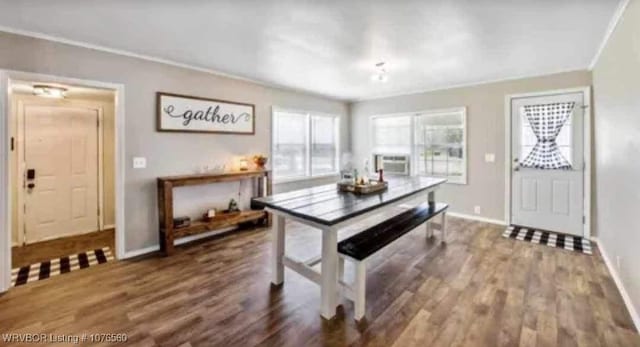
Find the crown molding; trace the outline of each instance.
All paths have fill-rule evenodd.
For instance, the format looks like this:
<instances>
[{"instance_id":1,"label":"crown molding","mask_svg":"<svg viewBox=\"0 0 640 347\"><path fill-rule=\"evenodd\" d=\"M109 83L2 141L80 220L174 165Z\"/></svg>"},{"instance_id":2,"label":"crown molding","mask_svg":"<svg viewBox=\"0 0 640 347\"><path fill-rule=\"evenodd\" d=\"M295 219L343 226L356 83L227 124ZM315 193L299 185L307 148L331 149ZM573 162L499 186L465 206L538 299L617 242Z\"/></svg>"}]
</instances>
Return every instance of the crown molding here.
<instances>
[{"instance_id":1,"label":"crown molding","mask_svg":"<svg viewBox=\"0 0 640 347\"><path fill-rule=\"evenodd\" d=\"M350 102L353 103L382 99L403 96L407 96L425 93L442 91L470 87L478 86L503 82L515 81L517 80L542 77L565 73L589 71L588 67L582 68L572 68L540 73L520 75L513 77L500 78L477 81L467 83L455 84L447 86L443 86L432 88L419 89L402 92L376 95L369 97L358 98Z\"/></svg>"},{"instance_id":2,"label":"crown molding","mask_svg":"<svg viewBox=\"0 0 640 347\"><path fill-rule=\"evenodd\" d=\"M606 46L609 40L622 17L629 3L629 0L621 0L614 14L609 23L607 30L599 47L589 66L588 70L593 70Z\"/></svg>"},{"instance_id":3,"label":"crown molding","mask_svg":"<svg viewBox=\"0 0 640 347\"><path fill-rule=\"evenodd\" d=\"M322 94L308 90L290 87L260 80L232 74L216 70L179 62L167 59L136 53L130 51L113 48L65 38L33 31L24 30L0 25L0 32L4 32L63 44L84 48L127 57L158 63L213 75L220 77L236 80L285 91L305 94L311 96L342 102L347 102L349 98L341 98L334 96Z\"/></svg>"}]
</instances>

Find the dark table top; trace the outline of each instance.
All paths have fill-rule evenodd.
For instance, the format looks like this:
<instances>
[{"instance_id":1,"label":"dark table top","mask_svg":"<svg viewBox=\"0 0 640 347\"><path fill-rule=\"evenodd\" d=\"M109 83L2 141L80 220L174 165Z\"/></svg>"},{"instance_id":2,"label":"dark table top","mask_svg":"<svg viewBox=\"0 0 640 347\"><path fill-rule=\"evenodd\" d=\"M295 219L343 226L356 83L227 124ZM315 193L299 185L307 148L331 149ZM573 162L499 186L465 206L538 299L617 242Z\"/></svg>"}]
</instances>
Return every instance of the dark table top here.
<instances>
[{"instance_id":1,"label":"dark table top","mask_svg":"<svg viewBox=\"0 0 640 347\"><path fill-rule=\"evenodd\" d=\"M324 225L330 226L360 215L431 189L446 182L447 179L426 177L409 177L407 178L390 178L388 187L384 192L366 195L358 195L347 192L341 192L337 190L336 184L325 185L278 194L252 200L252 206L267 207L275 210L279 210L300 218Z\"/></svg>"}]
</instances>

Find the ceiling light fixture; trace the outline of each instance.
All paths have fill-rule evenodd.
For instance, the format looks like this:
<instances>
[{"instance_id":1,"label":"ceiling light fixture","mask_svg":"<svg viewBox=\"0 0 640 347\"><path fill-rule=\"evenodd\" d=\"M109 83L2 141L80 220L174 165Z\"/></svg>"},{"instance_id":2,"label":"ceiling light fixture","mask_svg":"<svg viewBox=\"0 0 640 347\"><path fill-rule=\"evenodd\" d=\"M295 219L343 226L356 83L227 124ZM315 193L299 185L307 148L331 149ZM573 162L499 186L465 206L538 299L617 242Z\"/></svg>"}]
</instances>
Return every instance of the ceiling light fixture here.
<instances>
[{"instance_id":1,"label":"ceiling light fixture","mask_svg":"<svg viewBox=\"0 0 640 347\"><path fill-rule=\"evenodd\" d=\"M385 67L385 62L380 62L376 64L375 63L375 68L376 72L371 76L372 81L379 82L387 82L388 78L387 71Z\"/></svg>"},{"instance_id":2,"label":"ceiling light fixture","mask_svg":"<svg viewBox=\"0 0 640 347\"><path fill-rule=\"evenodd\" d=\"M60 99L65 97L67 89L65 88L55 86L43 85L33 85L33 94L37 96Z\"/></svg>"}]
</instances>

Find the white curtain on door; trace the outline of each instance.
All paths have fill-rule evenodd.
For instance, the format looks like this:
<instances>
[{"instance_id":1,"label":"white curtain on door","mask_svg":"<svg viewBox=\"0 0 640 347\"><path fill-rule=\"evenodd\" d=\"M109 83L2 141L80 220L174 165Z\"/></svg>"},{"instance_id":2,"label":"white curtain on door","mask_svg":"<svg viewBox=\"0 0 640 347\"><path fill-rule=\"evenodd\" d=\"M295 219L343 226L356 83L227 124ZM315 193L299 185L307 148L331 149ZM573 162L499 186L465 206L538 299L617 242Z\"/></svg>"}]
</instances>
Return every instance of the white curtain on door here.
<instances>
[{"instance_id":1,"label":"white curtain on door","mask_svg":"<svg viewBox=\"0 0 640 347\"><path fill-rule=\"evenodd\" d=\"M531 152L527 156L520 164L522 167L548 170L567 169L571 169L571 164L562 154L556 142L556 140L562 128L569 118L575 106L575 102L564 102L538 105L526 105L522 109L536 137L537 141Z\"/></svg>"}]
</instances>

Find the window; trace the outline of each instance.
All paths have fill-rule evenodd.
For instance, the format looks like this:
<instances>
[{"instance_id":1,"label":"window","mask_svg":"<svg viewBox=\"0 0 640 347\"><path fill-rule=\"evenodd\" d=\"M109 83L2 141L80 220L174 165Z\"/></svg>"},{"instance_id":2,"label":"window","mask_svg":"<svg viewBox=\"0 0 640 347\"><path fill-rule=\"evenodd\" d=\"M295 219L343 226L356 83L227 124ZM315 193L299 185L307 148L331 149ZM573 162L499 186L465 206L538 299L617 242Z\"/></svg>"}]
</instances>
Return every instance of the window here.
<instances>
[{"instance_id":1,"label":"window","mask_svg":"<svg viewBox=\"0 0 640 347\"><path fill-rule=\"evenodd\" d=\"M272 151L274 176L275 180L283 180L314 177L337 174L339 170L339 150L338 146L339 130L339 120L337 116L278 109L274 109L273 116Z\"/></svg>"},{"instance_id":2,"label":"window","mask_svg":"<svg viewBox=\"0 0 640 347\"><path fill-rule=\"evenodd\" d=\"M523 107L520 111L520 123L521 127L520 132L521 137L520 160L523 161L527 158L532 151L538 141L534 131L527 117ZM573 165L573 148L572 144L573 138L572 130L573 112L571 112L561 129L555 141L562 156L571 165Z\"/></svg>"},{"instance_id":3,"label":"window","mask_svg":"<svg viewBox=\"0 0 640 347\"><path fill-rule=\"evenodd\" d=\"M374 154L383 154L408 155L411 159L410 173L414 174L447 178L450 183L466 184L466 173L467 169L466 154L466 109L462 107L453 109L372 117L372 150Z\"/></svg>"},{"instance_id":4,"label":"window","mask_svg":"<svg viewBox=\"0 0 640 347\"><path fill-rule=\"evenodd\" d=\"M466 160L465 133L466 129L464 108L444 111L426 112L415 115L415 153L417 168L417 174L422 175L448 178L450 183L466 183Z\"/></svg>"}]
</instances>

